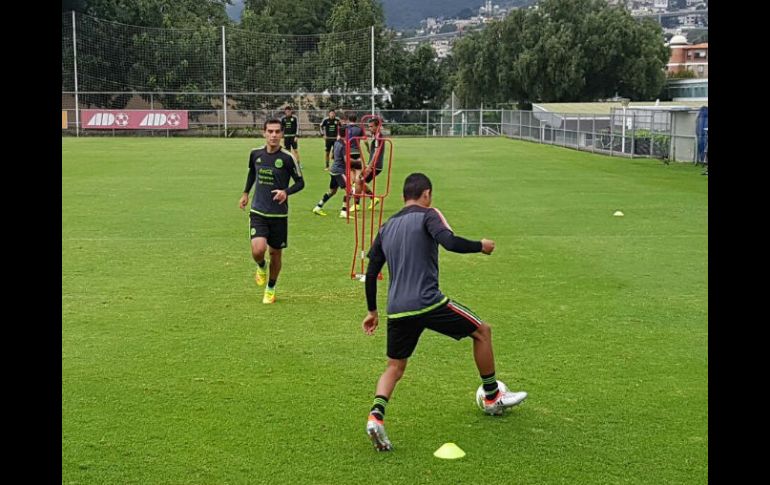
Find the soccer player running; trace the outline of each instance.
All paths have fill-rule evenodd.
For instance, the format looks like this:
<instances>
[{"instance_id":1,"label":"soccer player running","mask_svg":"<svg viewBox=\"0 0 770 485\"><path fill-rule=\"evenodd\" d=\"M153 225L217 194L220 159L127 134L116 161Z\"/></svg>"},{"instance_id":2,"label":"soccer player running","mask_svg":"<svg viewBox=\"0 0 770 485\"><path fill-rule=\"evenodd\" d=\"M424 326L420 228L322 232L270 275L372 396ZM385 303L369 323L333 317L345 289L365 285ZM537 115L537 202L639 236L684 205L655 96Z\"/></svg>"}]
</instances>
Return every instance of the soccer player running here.
<instances>
[{"instance_id":1,"label":"soccer player running","mask_svg":"<svg viewBox=\"0 0 770 485\"><path fill-rule=\"evenodd\" d=\"M420 173L413 173L406 178L403 190L404 208L390 218L380 229L370 250L365 282L368 313L362 322L363 331L370 336L376 330L379 320L376 303L377 277L383 265L387 262L390 277L387 310L387 367L377 384L373 406L368 417L366 431L377 451L389 451L393 448L384 427L385 408L397 383L401 378L423 330L427 328L458 340L469 336L473 341L473 354L485 393L484 412L491 415L502 414L504 409L517 405L527 397L527 392L504 392L498 389L491 337L491 328L470 310L445 296L439 289L438 243L451 252L491 254L495 247L494 241L486 239L472 241L455 235L438 209L432 208L432 185L428 177Z\"/></svg>"},{"instance_id":2,"label":"soccer player running","mask_svg":"<svg viewBox=\"0 0 770 485\"><path fill-rule=\"evenodd\" d=\"M340 120L336 118L336 113L334 109L328 111L328 117L323 119L320 125L321 134L325 140L325 171L329 171L329 163L330 153L333 147L335 141L339 138L340 132Z\"/></svg>"},{"instance_id":3,"label":"soccer player running","mask_svg":"<svg viewBox=\"0 0 770 485\"><path fill-rule=\"evenodd\" d=\"M286 106L284 110L284 117L281 118L281 125L283 130L284 144L285 149L291 151L296 161L299 162L298 145L298 121L297 117L293 115L293 110L291 106Z\"/></svg>"},{"instance_id":4,"label":"soccer player running","mask_svg":"<svg viewBox=\"0 0 770 485\"><path fill-rule=\"evenodd\" d=\"M322 197L312 210L313 213L320 216L326 216L327 214L322 208L328 200L335 195L339 187L345 192L347 186L345 156L346 156L346 147L343 139L338 139L334 142L333 149L333 162L329 170L330 180L329 189ZM341 218L347 218L346 204L348 195L344 195L343 204L340 214Z\"/></svg>"},{"instance_id":5,"label":"soccer player running","mask_svg":"<svg viewBox=\"0 0 770 485\"><path fill-rule=\"evenodd\" d=\"M263 303L270 304L275 302L275 288L282 264L282 250L287 246L288 224L288 196L305 188L300 165L291 153L281 148L282 126L278 119L270 119L264 122L263 128L266 145L253 149L250 153L248 166L249 170L243 194L239 201L239 206L242 210L248 205L251 186L256 184L250 211L250 231L252 256L257 265L255 279L258 286L267 284L263 298ZM265 252L270 249L269 280L265 261ZM294 184L289 188L289 179L294 179Z\"/></svg>"},{"instance_id":6,"label":"soccer player running","mask_svg":"<svg viewBox=\"0 0 770 485\"><path fill-rule=\"evenodd\" d=\"M370 135L372 139L371 143L367 142L369 149L369 160L366 166L356 180L356 193L361 193L372 194L371 190L366 184L370 183L374 177L379 175L383 168L383 164L385 148L381 133L381 127L379 118L373 118L368 121L368 127ZM368 207L370 209L380 202L379 198L373 197Z\"/></svg>"}]
</instances>

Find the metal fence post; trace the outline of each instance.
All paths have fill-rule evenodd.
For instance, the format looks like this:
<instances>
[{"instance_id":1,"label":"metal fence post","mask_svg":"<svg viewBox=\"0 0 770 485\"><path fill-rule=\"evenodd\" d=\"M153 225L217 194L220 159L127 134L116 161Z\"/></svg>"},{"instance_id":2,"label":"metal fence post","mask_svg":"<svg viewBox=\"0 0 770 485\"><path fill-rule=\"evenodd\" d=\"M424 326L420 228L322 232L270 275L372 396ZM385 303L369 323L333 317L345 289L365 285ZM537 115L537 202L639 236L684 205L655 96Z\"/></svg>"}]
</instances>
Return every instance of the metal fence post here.
<instances>
[{"instance_id":1,"label":"metal fence post","mask_svg":"<svg viewBox=\"0 0 770 485\"><path fill-rule=\"evenodd\" d=\"M635 111L632 111L632 120L631 141L631 156L632 160L634 158L635 146L635 138L636 140L635 134L636 128L635 115Z\"/></svg>"},{"instance_id":2,"label":"metal fence post","mask_svg":"<svg viewBox=\"0 0 770 485\"><path fill-rule=\"evenodd\" d=\"M223 111L225 138L227 137L227 99L226 76L226 56L225 33L225 28L226 27L222 26L222 37L223 73Z\"/></svg>"},{"instance_id":3,"label":"metal fence post","mask_svg":"<svg viewBox=\"0 0 770 485\"><path fill-rule=\"evenodd\" d=\"M73 9L72 14L72 22L73 44L73 53L74 71L75 105L75 115L76 133L76 137L79 137L79 129L80 125L79 114L79 101L77 69L77 53L76 30L76 24L75 12Z\"/></svg>"},{"instance_id":4,"label":"metal fence post","mask_svg":"<svg viewBox=\"0 0 770 485\"><path fill-rule=\"evenodd\" d=\"M616 111L613 111L612 113L610 125L610 156L613 156L614 138L613 134L614 130L614 125L616 113Z\"/></svg>"},{"instance_id":5,"label":"metal fence post","mask_svg":"<svg viewBox=\"0 0 770 485\"><path fill-rule=\"evenodd\" d=\"M675 134L676 132L675 127L676 121L676 117L673 112L669 115L671 116L670 131L670 158L672 161L676 161L676 145Z\"/></svg>"},{"instance_id":6,"label":"metal fence post","mask_svg":"<svg viewBox=\"0 0 770 485\"><path fill-rule=\"evenodd\" d=\"M580 124L581 120L579 112L577 117L576 136L576 140L575 145L578 150L580 149Z\"/></svg>"},{"instance_id":7,"label":"metal fence post","mask_svg":"<svg viewBox=\"0 0 770 485\"><path fill-rule=\"evenodd\" d=\"M482 101L479 113L479 128L478 133L480 137L483 133L482 134L483 128L483 103Z\"/></svg>"},{"instance_id":8,"label":"metal fence post","mask_svg":"<svg viewBox=\"0 0 770 485\"><path fill-rule=\"evenodd\" d=\"M652 130L651 128L650 143L650 152L651 158L655 158L654 144L655 136L655 120L654 115L653 113Z\"/></svg>"}]
</instances>

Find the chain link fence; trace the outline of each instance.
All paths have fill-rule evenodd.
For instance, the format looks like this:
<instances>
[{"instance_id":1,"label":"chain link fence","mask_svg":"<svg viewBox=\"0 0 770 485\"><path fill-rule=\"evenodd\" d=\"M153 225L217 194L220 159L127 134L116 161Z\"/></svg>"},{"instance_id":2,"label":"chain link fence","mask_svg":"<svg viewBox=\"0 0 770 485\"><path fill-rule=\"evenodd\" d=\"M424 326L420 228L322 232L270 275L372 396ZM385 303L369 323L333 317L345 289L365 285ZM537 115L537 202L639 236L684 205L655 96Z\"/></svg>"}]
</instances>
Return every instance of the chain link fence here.
<instances>
[{"instance_id":1,"label":"chain link fence","mask_svg":"<svg viewBox=\"0 0 770 485\"><path fill-rule=\"evenodd\" d=\"M609 114L561 113L529 111L503 111L502 134L512 138L526 139L538 143L555 145L582 150L602 153L613 156L644 157L685 161L694 161L696 150L695 121L697 111L687 109L674 111L655 109L631 108L625 109L613 108Z\"/></svg>"},{"instance_id":2,"label":"chain link fence","mask_svg":"<svg viewBox=\"0 0 770 485\"><path fill-rule=\"evenodd\" d=\"M696 162L697 149L696 125L697 109L634 108L613 108L609 114L564 113L499 109L375 110L384 119L384 133L389 136L445 137L502 136L615 156L654 158ZM84 120L80 120L79 136L184 136L261 137L263 122L270 118L281 118L285 104L292 104L299 121L299 133L301 137L321 136L319 125L328 114L327 107L337 106L337 117L343 117L354 111L360 118L369 112L369 97L353 95L319 96L240 93L228 97L226 132L221 93L127 93L88 92L80 94L80 109L113 109L119 106L123 109L184 109L188 111L189 129L184 131L158 130L84 130ZM62 110L67 112L67 128L62 128L62 135L76 135L75 101L73 92L62 92Z\"/></svg>"}]
</instances>

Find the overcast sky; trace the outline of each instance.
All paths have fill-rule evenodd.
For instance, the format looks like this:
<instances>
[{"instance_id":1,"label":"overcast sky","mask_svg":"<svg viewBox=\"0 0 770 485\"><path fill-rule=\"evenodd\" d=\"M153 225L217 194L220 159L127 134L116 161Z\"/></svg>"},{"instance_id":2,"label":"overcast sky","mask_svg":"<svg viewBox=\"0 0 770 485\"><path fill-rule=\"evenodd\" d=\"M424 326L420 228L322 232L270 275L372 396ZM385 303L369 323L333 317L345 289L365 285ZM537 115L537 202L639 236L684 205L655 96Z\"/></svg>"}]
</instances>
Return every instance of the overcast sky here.
<instances>
[{"instance_id":1,"label":"overcast sky","mask_svg":"<svg viewBox=\"0 0 770 485\"><path fill-rule=\"evenodd\" d=\"M233 4L226 7L228 15L232 20L236 21L240 21L241 14L243 7L244 0L233 0Z\"/></svg>"}]
</instances>

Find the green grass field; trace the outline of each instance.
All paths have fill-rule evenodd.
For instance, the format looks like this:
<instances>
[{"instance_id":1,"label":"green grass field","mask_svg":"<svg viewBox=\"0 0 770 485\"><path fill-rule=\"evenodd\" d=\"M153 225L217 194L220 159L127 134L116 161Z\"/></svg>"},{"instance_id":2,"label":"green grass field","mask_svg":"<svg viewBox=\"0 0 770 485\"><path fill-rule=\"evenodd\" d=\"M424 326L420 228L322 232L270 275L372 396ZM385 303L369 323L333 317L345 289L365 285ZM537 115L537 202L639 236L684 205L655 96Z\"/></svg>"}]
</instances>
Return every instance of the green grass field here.
<instances>
[{"instance_id":1,"label":"green grass field","mask_svg":"<svg viewBox=\"0 0 770 485\"><path fill-rule=\"evenodd\" d=\"M494 255L440 253L442 291L468 306L493 326L498 379L530 393L525 403L502 418L485 417L474 404L474 393L479 384L469 343L425 332L388 407L386 425L396 450L389 454L376 454L363 430L376 381L385 364L385 321L375 336L365 336L359 327L366 310L363 285L348 278L353 249L353 227L337 217L341 195L329 201L327 218L309 212L328 186L320 140L300 140L306 189L290 198L289 243L274 305L263 305L254 280L248 240L248 215L236 208L246 178L248 153L262 139L62 138L62 484L370 484L478 484L702 484L708 482L708 181L695 166L615 158L505 139L396 139L391 195L386 202L386 216L399 210L402 181L412 171L426 172L434 183L434 200L458 235L496 240ZM455 461L435 459L431 454L445 442L456 442L468 455ZM380 307L384 312L387 283L379 284Z\"/></svg>"}]
</instances>

